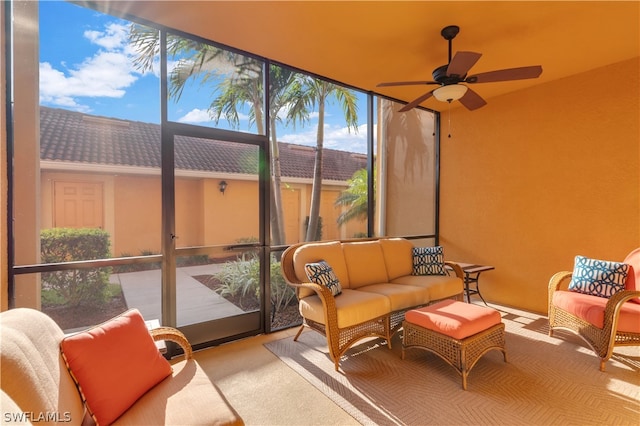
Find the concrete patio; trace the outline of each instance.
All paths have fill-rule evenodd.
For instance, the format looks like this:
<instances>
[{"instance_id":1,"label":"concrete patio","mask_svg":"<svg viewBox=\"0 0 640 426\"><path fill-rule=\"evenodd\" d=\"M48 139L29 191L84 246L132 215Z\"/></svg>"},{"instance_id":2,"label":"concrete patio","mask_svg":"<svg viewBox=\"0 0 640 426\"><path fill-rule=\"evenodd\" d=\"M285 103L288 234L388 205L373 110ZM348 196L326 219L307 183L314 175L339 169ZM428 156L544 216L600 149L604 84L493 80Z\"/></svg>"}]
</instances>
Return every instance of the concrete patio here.
<instances>
[{"instance_id":1,"label":"concrete patio","mask_svg":"<svg viewBox=\"0 0 640 426\"><path fill-rule=\"evenodd\" d=\"M242 314L242 310L195 279L194 276L215 274L219 269L220 265L203 265L178 268L176 274L177 325L181 326ZM121 285L128 308L138 308L145 319L161 319L161 270L154 270L115 274L111 275L110 282Z\"/></svg>"}]
</instances>

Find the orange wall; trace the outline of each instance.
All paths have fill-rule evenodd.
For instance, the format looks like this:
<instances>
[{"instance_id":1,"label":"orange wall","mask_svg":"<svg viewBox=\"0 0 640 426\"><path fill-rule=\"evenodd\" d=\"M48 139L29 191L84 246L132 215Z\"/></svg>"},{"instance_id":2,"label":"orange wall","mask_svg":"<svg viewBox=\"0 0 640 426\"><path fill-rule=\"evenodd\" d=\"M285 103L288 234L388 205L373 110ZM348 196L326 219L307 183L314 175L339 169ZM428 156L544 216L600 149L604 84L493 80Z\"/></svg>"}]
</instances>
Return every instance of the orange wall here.
<instances>
[{"instance_id":1,"label":"orange wall","mask_svg":"<svg viewBox=\"0 0 640 426\"><path fill-rule=\"evenodd\" d=\"M627 61L488 100L488 105L472 113L460 107L451 111L451 139L447 138L447 111L442 113L441 179L441 241L447 259L493 265L497 268L481 275L480 284L485 299L538 312L546 312L547 284L552 274L561 270L572 270L575 254L620 261L633 249L640 246L640 194L639 58ZM475 89L482 94L481 84Z\"/></svg>"},{"instance_id":2,"label":"orange wall","mask_svg":"<svg viewBox=\"0 0 640 426\"><path fill-rule=\"evenodd\" d=\"M113 219L107 229L112 234L112 256L117 257L126 255L133 256L138 256L148 251L155 253L161 253L161 180L159 176L152 177L119 175L115 179L113 195L115 201L111 204L108 197L105 201L105 210L114 209Z\"/></svg>"},{"instance_id":3,"label":"orange wall","mask_svg":"<svg viewBox=\"0 0 640 426\"><path fill-rule=\"evenodd\" d=\"M111 252L114 257L137 255L161 252L161 181L159 176L148 176L100 173L43 171L40 184L41 196L40 222L43 229L53 227L54 213L54 182L97 182L102 184L104 195L103 227L111 236ZM176 247L186 247L228 244L249 240L259 240L258 186L252 181L226 179L229 184L224 195L218 190L219 179L204 179L176 178ZM283 193L285 202L285 221L287 228L287 243L296 243L303 239L304 220L308 214L311 185L299 183L293 184L283 183ZM323 220L323 239L353 238L356 234L366 232L366 222L354 220L339 228L335 222L341 211L334 204L343 186L325 185L322 192L321 213Z\"/></svg>"}]
</instances>

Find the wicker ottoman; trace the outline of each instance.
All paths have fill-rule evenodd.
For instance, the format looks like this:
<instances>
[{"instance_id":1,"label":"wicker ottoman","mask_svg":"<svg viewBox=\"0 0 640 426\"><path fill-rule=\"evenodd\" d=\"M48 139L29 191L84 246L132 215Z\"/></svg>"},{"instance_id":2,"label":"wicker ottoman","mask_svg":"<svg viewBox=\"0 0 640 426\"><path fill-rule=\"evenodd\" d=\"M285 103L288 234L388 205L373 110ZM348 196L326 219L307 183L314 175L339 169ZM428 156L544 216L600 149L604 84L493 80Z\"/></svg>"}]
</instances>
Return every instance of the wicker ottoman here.
<instances>
[{"instance_id":1,"label":"wicker ottoman","mask_svg":"<svg viewBox=\"0 0 640 426\"><path fill-rule=\"evenodd\" d=\"M426 307L409 311L405 314L402 354L402 360L405 356L405 350L409 348L419 348L435 353L456 369L462 377L462 388L467 390L467 376L477 361L489 350L496 349L503 352L504 361L508 362L505 347L505 327L501 320L500 314L496 309L450 300L446 300Z\"/></svg>"}]
</instances>

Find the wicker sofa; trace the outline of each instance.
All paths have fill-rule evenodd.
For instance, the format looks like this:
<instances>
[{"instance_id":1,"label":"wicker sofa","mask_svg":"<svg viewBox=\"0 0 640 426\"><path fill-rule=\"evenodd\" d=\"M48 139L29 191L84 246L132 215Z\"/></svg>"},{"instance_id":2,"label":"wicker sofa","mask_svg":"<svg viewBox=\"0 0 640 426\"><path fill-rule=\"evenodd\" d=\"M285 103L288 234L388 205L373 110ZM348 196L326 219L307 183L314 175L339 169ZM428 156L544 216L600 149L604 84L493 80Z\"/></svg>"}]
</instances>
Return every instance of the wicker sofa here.
<instances>
[{"instance_id":1,"label":"wicker sofa","mask_svg":"<svg viewBox=\"0 0 640 426\"><path fill-rule=\"evenodd\" d=\"M391 348L391 336L401 327L405 311L446 299L463 300L463 272L455 262L443 262L455 274L433 275L413 275L413 242L400 238L383 238L374 240L340 241L301 243L290 246L282 255L281 264L283 275L288 284L295 287L303 323L294 339L296 341L306 326L326 336L330 356L338 371L340 358L348 348L363 338L375 336L386 339L387 345ZM311 282L307 276L306 265L323 260L330 265L342 288L341 294L334 296L327 286Z\"/></svg>"},{"instance_id":2,"label":"wicker sofa","mask_svg":"<svg viewBox=\"0 0 640 426\"><path fill-rule=\"evenodd\" d=\"M549 281L548 298L549 335L553 337L555 330L564 330L576 334L588 344L600 359L600 370L605 372L605 365L612 355L615 346L640 346L640 247L630 253L622 263L630 265L624 288L608 298L569 290L571 280L575 271L563 271L555 273Z\"/></svg>"},{"instance_id":3,"label":"wicker sofa","mask_svg":"<svg viewBox=\"0 0 640 426\"><path fill-rule=\"evenodd\" d=\"M61 342L67 337L53 320L40 311L24 308L17 308L0 313L0 398L3 415L2 423L31 424L55 424L86 425L93 424L95 420L83 402L87 389L79 390L61 352ZM171 365L168 376L148 390L114 421L107 421L102 423L141 425L180 424L242 425L243 421L192 356L191 347L182 333L172 328L163 327L150 331L155 340L168 340L176 342L184 349L185 359ZM127 343L111 345L105 352L108 358L123 353L126 360L136 355ZM100 362L88 367L95 371L105 370L106 376L116 376L113 371ZM125 393L131 389L131 381L127 383L116 383L122 391L108 394ZM142 319L142 331L149 334ZM138 372L132 372L130 376L138 378ZM101 387L97 390L104 395L106 391ZM141 370L147 370L151 366L145 365ZM150 345L158 352L151 340Z\"/></svg>"}]
</instances>

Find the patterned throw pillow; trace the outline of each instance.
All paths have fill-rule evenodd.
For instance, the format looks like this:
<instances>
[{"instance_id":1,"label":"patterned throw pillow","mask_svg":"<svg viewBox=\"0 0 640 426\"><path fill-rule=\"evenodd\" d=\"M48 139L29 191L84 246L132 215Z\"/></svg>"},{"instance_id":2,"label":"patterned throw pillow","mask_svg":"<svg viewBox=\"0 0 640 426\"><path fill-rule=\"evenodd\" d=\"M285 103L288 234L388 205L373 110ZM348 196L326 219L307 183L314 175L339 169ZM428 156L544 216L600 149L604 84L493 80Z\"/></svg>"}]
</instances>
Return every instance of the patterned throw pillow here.
<instances>
[{"instance_id":1,"label":"patterned throw pillow","mask_svg":"<svg viewBox=\"0 0 640 426\"><path fill-rule=\"evenodd\" d=\"M439 246L434 247L417 247L413 248L413 268L412 275L446 275L444 263L443 247Z\"/></svg>"},{"instance_id":2,"label":"patterned throw pillow","mask_svg":"<svg viewBox=\"0 0 640 426\"><path fill-rule=\"evenodd\" d=\"M334 296L341 294L342 290L341 284L330 265L324 261L320 261L316 263L309 263L305 264L305 272L310 281L314 283L326 286Z\"/></svg>"},{"instance_id":3,"label":"patterned throw pillow","mask_svg":"<svg viewBox=\"0 0 640 426\"><path fill-rule=\"evenodd\" d=\"M569 290L572 291L607 298L609 298L616 293L625 289L625 285L629 269L629 264L587 258L583 256L576 256L572 278L569 285Z\"/></svg>"}]
</instances>

